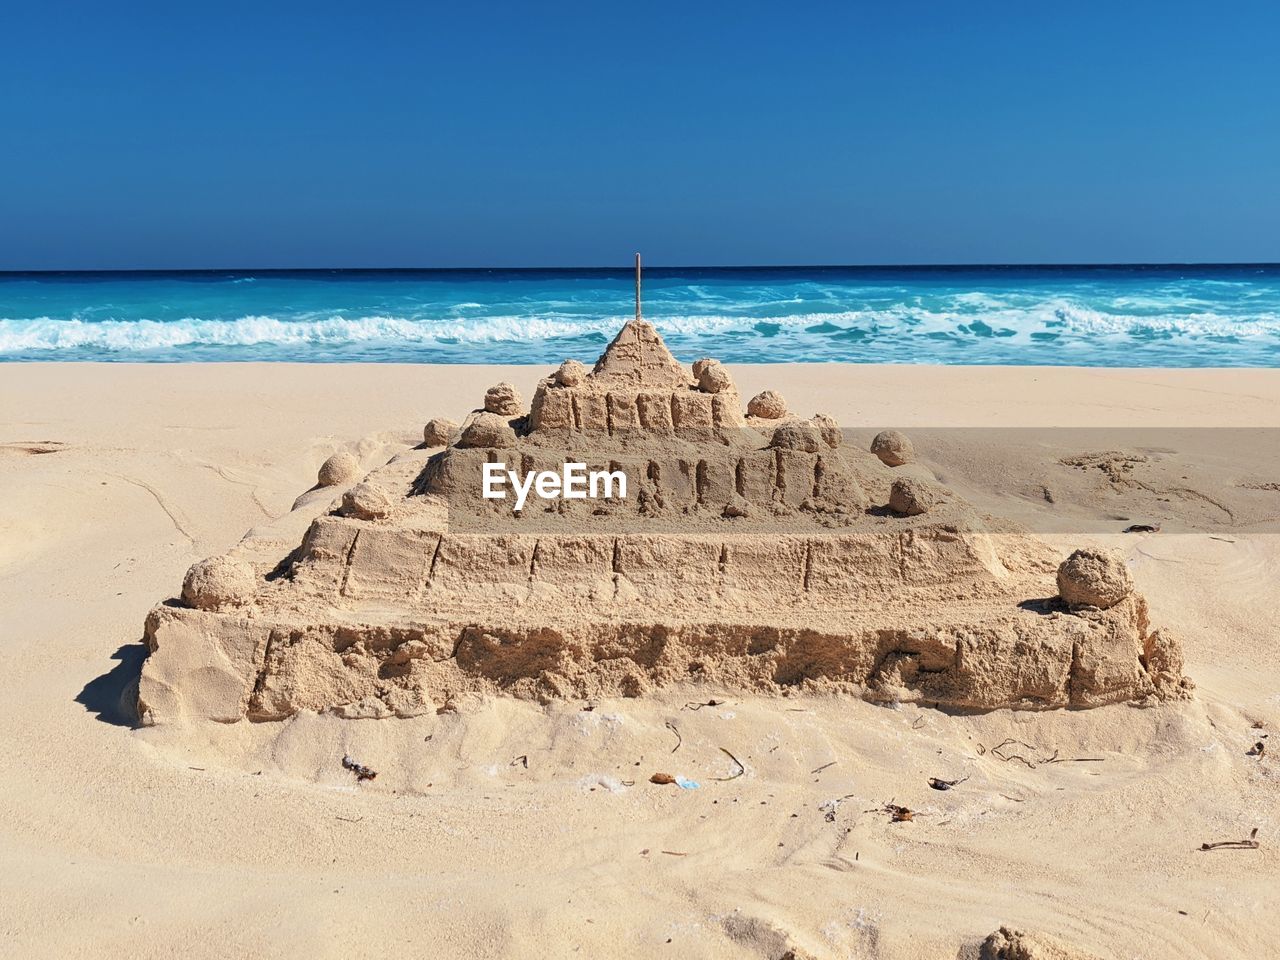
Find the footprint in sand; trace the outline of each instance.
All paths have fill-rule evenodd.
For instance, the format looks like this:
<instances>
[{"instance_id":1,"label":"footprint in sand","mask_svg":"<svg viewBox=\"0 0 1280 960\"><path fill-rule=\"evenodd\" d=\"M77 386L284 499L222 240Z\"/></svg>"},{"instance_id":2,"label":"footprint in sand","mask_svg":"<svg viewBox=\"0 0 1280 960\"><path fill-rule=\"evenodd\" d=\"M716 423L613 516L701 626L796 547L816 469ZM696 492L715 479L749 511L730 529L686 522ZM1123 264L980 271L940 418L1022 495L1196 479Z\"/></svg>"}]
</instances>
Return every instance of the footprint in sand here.
<instances>
[{"instance_id":1,"label":"footprint in sand","mask_svg":"<svg viewBox=\"0 0 1280 960\"><path fill-rule=\"evenodd\" d=\"M768 960L815 960L815 955L796 946L787 932L769 921L756 917L743 914L736 910L724 918L724 928L730 938L744 947L752 954Z\"/></svg>"}]
</instances>

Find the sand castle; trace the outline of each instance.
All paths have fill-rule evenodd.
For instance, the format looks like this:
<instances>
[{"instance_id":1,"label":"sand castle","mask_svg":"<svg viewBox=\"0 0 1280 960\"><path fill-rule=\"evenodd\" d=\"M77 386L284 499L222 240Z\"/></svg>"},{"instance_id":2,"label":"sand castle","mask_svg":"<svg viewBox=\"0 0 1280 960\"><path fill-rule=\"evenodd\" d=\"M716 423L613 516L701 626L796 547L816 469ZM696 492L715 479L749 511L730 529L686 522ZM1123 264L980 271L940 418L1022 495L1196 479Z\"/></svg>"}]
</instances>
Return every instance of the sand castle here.
<instances>
[{"instance_id":1,"label":"sand castle","mask_svg":"<svg viewBox=\"0 0 1280 960\"><path fill-rule=\"evenodd\" d=\"M591 371L571 360L540 382L528 408L511 385L497 384L462 425L435 419L425 429L426 443L357 478L347 460L325 464L322 492L276 524L189 571L181 599L154 608L145 627L151 651L140 684L140 713L150 723L192 719L272 721L306 710L358 717L410 716L437 710L462 693L499 694L538 699L634 696L673 685L773 693L819 688L884 701L914 701L956 709L1083 707L1184 694L1180 645L1165 632L1153 629L1121 561L1086 550L1060 566L1055 551L1026 534L981 516L914 466L906 437L878 437L876 454L846 445L831 417L791 415L782 396L767 390L744 406L727 368L710 359L685 367L673 357L652 325L638 319L625 325ZM626 475L626 497L530 499L521 510L481 494L486 463L521 473L562 467L571 461Z\"/></svg>"}]
</instances>

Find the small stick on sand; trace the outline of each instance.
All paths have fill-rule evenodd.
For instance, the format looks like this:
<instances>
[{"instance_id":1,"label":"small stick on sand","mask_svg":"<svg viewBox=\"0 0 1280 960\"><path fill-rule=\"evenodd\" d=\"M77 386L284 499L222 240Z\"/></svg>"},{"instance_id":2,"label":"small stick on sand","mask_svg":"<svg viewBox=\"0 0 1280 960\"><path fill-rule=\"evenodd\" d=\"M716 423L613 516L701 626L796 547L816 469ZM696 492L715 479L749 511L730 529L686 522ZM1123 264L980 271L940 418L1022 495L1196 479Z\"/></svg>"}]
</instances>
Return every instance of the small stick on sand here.
<instances>
[{"instance_id":1,"label":"small stick on sand","mask_svg":"<svg viewBox=\"0 0 1280 960\"><path fill-rule=\"evenodd\" d=\"M834 760L810 771L811 775L816 774L837 764L839 760Z\"/></svg>"},{"instance_id":2,"label":"small stick on sand","mask_svg":"<svg viewBox=\"0 0 1280 960\"><path fill-rule=\"evenodd\" d=\"M705 702L687 702L682 709L688 710L695 712L705 707L715 707L724 704L725 700L710 699Z\"/></svg>"},{"instance_id":3,"label":"small stick on sand","mask_svg":"<svg viewBox=\"0 0 1280 960\"><path fill-rule=\"evenodd\" d=\"M992 748L992 753L996 752L1009 745L1015 744L1023 746L1033 751L1038 751L1039 748L1029 743L1012 738L1007 738Z\"/></svg>"},{"instance_id":4,"label":"small stick on sand","mask_svg":"<svg viewBox=\"0 0 1280 960\"><path fill-rule=\"evenodd\" d=\"M1048 763L1077 762L1104 762L1106 758L1086 757L1057 757L1055 752L1055 756L1043 762Z\"/></svg>"},{"instance_id":5,"label":"small stick on sand","mask_svg":"<svg viewBox=\"0 0 1280 960\"><path fill-rule=\"evenodd\" d=\"M665 724L666 728L672 731L677 738L677 743L672 749L672 753L676 752L682 744L682 737L678 729L673 721L668 720Z\"/></svg>"},{"instance_id":6,"label":"small stick on sand","mask_svg":"<svg viewBox=\"0 0 1280 960\"><path fill-rule=\"evenodd\" d=\"M1031 744L1012 738L1008 738L989 750L992 754L1002 761L1007 762L1015 760L1034 770L1038 765L1068 762L1104 762L1106 758L1096 757L1059 757L1057 750L1044 759L1031 760L1021 754L1000 752L1010 746L1016 744L1024 747L1034 754L1040 753L1041 749ZM984 754L985 750L979 743L979 756Z\"/></svg>"},{"instance_id":7,"label":"small stick on sand","mask_svg":"<svg viewBox=\"0 0 1280 960\"><path fill-rule=\"evenodd\" d=\"M1011 745L1018 744L1025 747L1034 752L1038 749L1032 745L1012 738L1008 738L989 750L993 755L1005 762L1016 760L1024 764L1029 768L1034 769L1036 764L1020 754L1004 754L1000 752L1003 748Z\"/></svg>"},{"instance_id":8,"label":"small stick on sand","mask_svg":"<svg viewBox=\"0 0 1280 960\"><path fill-rule=\"evenodd\" d=\"M1250 836L1247 840L1231 841L1222 841L1210 843L1203 843L1200 849L1203 851L1208 851L1218 849L1259 849L1260 843L1256 839L1258 828L1255 827L1251 832Z\"/></svg>"},{"instance_id":9,"label":"small stick on sand","mask_svg":"<svg viewBox=\"0 0 1280 960\"><path fill-rule=\"evenodd\" d=\"M744 775L745 771L745 766L729 751L725 748L721 747L719 749L729 757L737 766L738 770L730 776L722 778L718 777L710 779L718 781L727 781L735 779Z\"/></svg>"}]
</instances>

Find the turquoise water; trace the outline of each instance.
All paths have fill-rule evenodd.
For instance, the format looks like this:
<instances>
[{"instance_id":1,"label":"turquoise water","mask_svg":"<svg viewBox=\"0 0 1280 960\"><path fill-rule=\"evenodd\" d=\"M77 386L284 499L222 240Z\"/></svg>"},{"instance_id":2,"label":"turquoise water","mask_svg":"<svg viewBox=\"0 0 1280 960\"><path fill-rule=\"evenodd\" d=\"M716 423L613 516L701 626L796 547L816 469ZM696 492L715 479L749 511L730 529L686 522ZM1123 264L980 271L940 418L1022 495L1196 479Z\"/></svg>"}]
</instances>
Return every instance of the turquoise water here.
<instances>
[{"instance_id":1,"label":"turquoise water","mask_svg":"<svg viewBox=\"0 0 1280 960\"><path fill-rule=\"evenodd\" d=\"M643 309L683 360L712 354L728 361L826 361L967 364L1058 364L1104 366L1274 366L1280 364L1280 265L1227 266L899 268L743 268L647 269ZM551 363L570 356L590 361L633 311L632 274L627 270L456 270L448 271L317 271L0 274L0 359L153 361L240 360Z\"/></svg>"}]
</instances>

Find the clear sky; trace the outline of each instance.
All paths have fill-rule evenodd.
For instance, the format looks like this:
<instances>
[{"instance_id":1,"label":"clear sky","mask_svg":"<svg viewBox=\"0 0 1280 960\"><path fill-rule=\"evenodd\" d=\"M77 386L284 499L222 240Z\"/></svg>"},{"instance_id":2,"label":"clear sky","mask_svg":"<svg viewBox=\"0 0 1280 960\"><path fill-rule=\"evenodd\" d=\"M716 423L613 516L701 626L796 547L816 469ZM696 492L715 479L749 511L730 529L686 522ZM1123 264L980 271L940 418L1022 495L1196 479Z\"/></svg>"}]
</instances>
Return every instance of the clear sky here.
<instances>
[{"instance_id":1,"label":"clear sky","mask_svg":"<svg viewBox=\"0 0 1280 960\"><path fill-rule=\"evenodd\" d=\"M1087 2L608 3L377 2L60 3L6 3L0 13L0 269L624 264L636 248L660 264L735 264L1280 260L1280 4Z\"/></svg>"}]
</instances>

